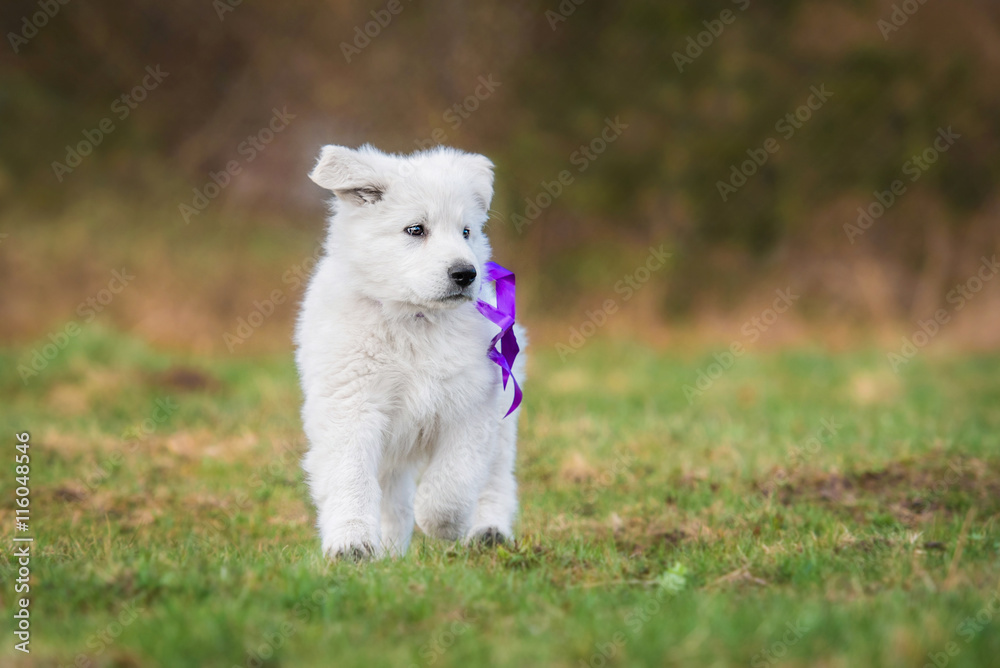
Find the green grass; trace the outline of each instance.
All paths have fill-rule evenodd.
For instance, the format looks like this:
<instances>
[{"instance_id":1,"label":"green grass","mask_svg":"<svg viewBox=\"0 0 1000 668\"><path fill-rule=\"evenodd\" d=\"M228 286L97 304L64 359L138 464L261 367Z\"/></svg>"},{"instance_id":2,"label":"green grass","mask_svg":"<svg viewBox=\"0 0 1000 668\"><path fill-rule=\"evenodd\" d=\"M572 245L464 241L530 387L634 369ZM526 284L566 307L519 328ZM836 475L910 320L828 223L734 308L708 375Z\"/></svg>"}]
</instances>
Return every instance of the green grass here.
<instances>
[{"instance_id":1,"label":"green grass","mask_svg":"<svg viewBox=\"0 0 1000 668\"><path fill-rule=\"evenodd\" d=\"M322 560L298 460L304 447L298 421L299 395L291 357L215 358L169 355L108 331L88 329L25 387L15 370L34 345L0 353L0 426L10 456L0 483L0 514L7 536L13 523L13 433L28 430L32 435L33 638L30 658L13 651L11 557L3 559L1 663L18 665L171 666L557 666L648 665L853 666L994 665L1000 650L1000 526L1000 356L934 358L925 352L896 377L876 350L836 354L806 350L745 356L691 406L683 394L712 355L655 351L629 344L593 341L563 363L551 349L533 351L518 457L522 509L517 543L497 550L473 550L416 536L407 558L364 565Z\"/></svg>"}]
</instances>

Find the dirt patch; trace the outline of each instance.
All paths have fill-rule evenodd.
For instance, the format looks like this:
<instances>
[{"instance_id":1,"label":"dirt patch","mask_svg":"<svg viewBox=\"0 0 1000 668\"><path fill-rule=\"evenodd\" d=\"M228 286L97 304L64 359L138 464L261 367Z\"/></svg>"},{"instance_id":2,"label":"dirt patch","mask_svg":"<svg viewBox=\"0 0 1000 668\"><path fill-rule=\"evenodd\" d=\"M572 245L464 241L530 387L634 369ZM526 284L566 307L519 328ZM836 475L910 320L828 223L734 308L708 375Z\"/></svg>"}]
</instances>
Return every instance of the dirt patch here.
<instances>
[{"instance_id":1,"label":"dirt patch","mask_svg":"<svg viewBox=\"0 0 1000 668\"><path fill-rule=\"evenodd\" d=\"M53 496L58 500L64 503L75 503L84 500L87 495L86 489L78 485L64 485L56 488L53 492Z\"/></svg>"},{"instance_id":2,"label":"dirt patch","mask_svg":"<svg viewBox=\"0 0 1000 668\"><path fill-rule=\"evenodd\" d=\"M847 473L806 471L795 471L779 476L786 482L776 486L772 482L778 475L754 486L757 492L787 506L795 503L810 502L845 510L856 517L877 521L885 520L879 513L887 514L904 526L915 526L942 514L950 515L963 513L972 505L986 512L1000 511L1000 463L965 457L947 459L938 454L922 458L892 462L881 468Z\"/></svg>"},{"instance_id":3,"label":"dirt patch","mask_svg":"<svg viewBox=\"0 0 1000 668\"><path fill-rule=\"evenodd\" d=\"M178 392L213 391L218 390L221 386L220 381L206 372L191 367L181 366L174 366L164 371L153 375L149 379L153 385Z\"/></svg>"},{"instance_id":4,"label":"dirt patch","mask_svg":"<svg viewBox=\"0 0 1000 668\"><path fill-rule=\"evenodd\" d=\"M670 547L675 547L689 536L682 529L674 529L676 530L664 531L659 531L652 534L654 541L664 544Z\"/></svg>"}]
</instances>

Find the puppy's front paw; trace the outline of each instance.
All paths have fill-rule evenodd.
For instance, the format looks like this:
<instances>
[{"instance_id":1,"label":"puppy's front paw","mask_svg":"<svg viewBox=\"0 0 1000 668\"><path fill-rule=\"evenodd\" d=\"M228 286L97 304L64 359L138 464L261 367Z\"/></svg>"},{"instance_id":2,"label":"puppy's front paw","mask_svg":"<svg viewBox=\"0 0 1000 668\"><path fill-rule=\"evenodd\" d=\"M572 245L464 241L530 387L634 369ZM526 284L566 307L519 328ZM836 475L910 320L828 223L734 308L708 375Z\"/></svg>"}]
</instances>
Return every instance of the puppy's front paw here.
<instances>
[{"instance_id":1,"label":"puppy's front paw","mask_svg":"<svg viewBox=\"0 0 1000 668\"><path fill-rule=\"evenodd\" d=\"M382 557L381 543L377 528L369 526L362 522L355 521L324 529L322 544L324 554L333 559L342 559L359 562Z\"/></svg>"},{"instance_id":2,"label":"puppy's front paw","mask_svg":"<svg viewBox=\"0 0 1000 668\"><path fill-rule=\"evenodd\" d=\"M364 543L359 546L353 546L346 548L342 548L332 555L334 559L341 559L358 563L370 560L376 556L374 547L368 543Z\"/></svg>"},{"instance_id":3,"label":"puppy's front paw","mask_svg":"<svg viewBox=\"0 0 1000 668\"><path fill-rule=\"evenodd\" d=\"M497 528L492 526L472 531L468 539L468 543L473 546L492 547L506 543L509 538Z\"/></svg>"}]
</instances>

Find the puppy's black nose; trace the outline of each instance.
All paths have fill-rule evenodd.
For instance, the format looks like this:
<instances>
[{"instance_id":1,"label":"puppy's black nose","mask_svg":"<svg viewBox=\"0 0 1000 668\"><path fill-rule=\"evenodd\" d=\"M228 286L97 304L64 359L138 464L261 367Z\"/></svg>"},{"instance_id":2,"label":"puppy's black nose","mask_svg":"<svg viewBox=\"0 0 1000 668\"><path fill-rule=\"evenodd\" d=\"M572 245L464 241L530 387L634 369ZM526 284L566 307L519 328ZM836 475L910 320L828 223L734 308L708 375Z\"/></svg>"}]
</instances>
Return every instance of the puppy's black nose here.
<instances>
[{"instance_id":1,"label":"puppy's black nose","mask_svg":"<svg viewBox=\"0 0 1000 668\"><path fill-rule=\"evenodd\" d=\"M475 279L477 275L475 267L469 264L460 264L451 266L449 273L450 278L460 287L464 288L471 284Z\"/></svg>"}]
</instances>

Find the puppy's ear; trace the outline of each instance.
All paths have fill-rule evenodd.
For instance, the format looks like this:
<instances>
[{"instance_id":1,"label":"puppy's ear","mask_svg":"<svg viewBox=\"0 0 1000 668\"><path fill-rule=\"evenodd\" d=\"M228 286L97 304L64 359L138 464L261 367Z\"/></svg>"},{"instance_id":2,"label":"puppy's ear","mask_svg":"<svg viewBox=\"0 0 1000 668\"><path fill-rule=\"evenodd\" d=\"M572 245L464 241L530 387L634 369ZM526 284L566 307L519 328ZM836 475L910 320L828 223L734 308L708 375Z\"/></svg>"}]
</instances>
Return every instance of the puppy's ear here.
<instances>
[{"instance_id":1,"label":"puppy's ear","mask_svg":"<svg viewBox=\"0 0 1000 668\"><path fill-rule=\"evenodd\" d=\"M478 154L467 154L465 158L470 170L476 199L482 204L484 211L489 210L494 190L494 164L485 156Z\"/></svg>"},{"instance_id":2,"label":"puppy's ear","mask_svg":"<svg viewBox=\"0 0 1000 668\"><path fill-rule=\"evenodd\" d=\"M362 153L343 146L327 145L322 148L316 165L309 175L310 179L318 185L332 191L342 201L359 206L378 203L385 193L385 185L378 177L376 169L370 164Z\"/></svg>"}]
</instances>

